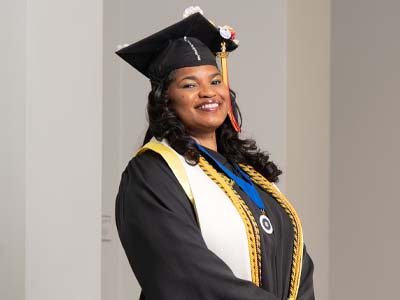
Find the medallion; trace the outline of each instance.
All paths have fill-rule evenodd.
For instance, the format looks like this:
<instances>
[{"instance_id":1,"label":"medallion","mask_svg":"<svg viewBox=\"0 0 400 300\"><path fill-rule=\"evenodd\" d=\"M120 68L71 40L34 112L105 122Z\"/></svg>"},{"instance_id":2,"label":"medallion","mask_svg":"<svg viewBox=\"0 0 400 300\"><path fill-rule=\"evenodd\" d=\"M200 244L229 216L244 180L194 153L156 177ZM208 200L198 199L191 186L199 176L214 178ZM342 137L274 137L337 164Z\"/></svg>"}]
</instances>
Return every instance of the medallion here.
<instances>
[{"instance_id":1,"label":"medallion","mask_svg":"<svg viewBox=\"0 0 400 300\"><path fill-rule=\"evenodd\" d=\"M262 214L260 217L259 221L262 228L267 234L272 234L273 230L272 224L268 217L266 215Z\"/></svg>"}]
</instances>

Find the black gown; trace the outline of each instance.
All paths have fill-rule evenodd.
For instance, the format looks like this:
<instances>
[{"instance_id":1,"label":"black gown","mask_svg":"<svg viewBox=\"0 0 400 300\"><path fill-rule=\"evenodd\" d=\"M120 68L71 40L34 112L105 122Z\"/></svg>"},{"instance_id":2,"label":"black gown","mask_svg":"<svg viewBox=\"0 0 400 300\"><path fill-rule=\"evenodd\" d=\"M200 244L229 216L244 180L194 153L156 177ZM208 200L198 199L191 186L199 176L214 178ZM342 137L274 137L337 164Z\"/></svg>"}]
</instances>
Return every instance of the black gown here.
<instances>
[{"instance_id":1,"label":"black gown","mask_svg":"<svg viewBox=\"0 0 400 300\"><path fill-rule=\"evenodd\" d=\"M152 300L174 299L179 300L223 300L281 300L288 299L293 245L293 228L288 216L274 198L261 188L256 187L265 205L266 211L274 229L271 235L261 230L262 279L261 286L257 287L252 282L235 277L231 270L221 259L208 249L198 226L193 208L183 189L167 164L160 155L151 151L146 151L130 161L122 176L116 203L116 221L120 238L133 271L142 289L141 299ZM313 264L308 254L304 248L302 272L297 300L315 300L313 285ZM256 218L260 217L260 211L250 199L238 186L234 185L234 189L238 192ZM233 172L237 172L232 165L219 153L209 150L210 154ZM214 162L207 160L220 172Z\"/></svg>"}]
</instances>

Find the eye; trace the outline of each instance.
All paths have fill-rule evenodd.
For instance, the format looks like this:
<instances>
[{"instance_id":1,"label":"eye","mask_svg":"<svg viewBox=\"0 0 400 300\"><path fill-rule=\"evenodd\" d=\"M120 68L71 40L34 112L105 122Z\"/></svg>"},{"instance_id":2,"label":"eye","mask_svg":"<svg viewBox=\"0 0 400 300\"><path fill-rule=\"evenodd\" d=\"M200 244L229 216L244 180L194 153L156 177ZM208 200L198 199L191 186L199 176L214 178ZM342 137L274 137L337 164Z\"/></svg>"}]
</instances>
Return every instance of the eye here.
<instances>
[{"instance_id":1,"label":"eye","mask_svg":"<svg viewBox=\"0 0 400 300\"><path fill-rule=\"evenodd\" d=\"M181 87L184 89L188 89L193 88L197 85L194 83L186 83Z\"/></svg>"},{"instance_id":2,"label":"eye","mask_svg":"<svg viewBox=\"0 0 400 300\"><path fill-rule=\"evenodd\" d=\"M222 82L223 81L219 79L215 79L210 83L213 85L220 85Z\"/></svg>"}]
</instances>

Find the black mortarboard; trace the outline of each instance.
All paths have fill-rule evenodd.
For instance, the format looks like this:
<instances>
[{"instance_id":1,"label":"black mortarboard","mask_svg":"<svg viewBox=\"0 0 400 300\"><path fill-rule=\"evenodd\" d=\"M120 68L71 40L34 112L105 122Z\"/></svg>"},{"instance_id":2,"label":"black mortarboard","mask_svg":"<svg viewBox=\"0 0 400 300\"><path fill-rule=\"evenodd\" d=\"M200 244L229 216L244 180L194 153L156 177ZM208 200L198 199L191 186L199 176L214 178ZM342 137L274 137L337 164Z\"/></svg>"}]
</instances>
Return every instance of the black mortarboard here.
<instances>
[{"instance_id":1,"label":"black mortarboard","mask_svg":"<svg viewBox=\"0 0 400 300\"><path fill-rule=\"evenodd\" d=\"M150 79L153 83L161 81L164 78L172 71L179 68L206 65L213 65L217 66L216 59L216 55L221 58L221 72L225 83L229 89L227 66L227 58L228 52L235 50L238 46L233 29L229 26L217 27L204 17L201 13L197 12L188 16L182 20L148 37L121 49L115 53L144 75ZM229 101L228 115L235 130L240 132L240 126L232 110L231 101Z\"/></svg>"},{"instance_id":2,"label":"black mortarboard","mask_svg":"<svg viewBox=\"0 0 400 300\"><path fill-rule=\"evenodd\" d=\"M215 26L200 13L195 13L172 25L152 35L126 47L116 52L119 56L151 80L158 81L162 79L173 70L178 68L203 65L217 65L216 62L215 54L222 51L221 47L221 43L225 41L226 51L231 51L237 48L237 44L231 39L224 38L221 34L221 30Z\"/></svg>"}]
</instances>

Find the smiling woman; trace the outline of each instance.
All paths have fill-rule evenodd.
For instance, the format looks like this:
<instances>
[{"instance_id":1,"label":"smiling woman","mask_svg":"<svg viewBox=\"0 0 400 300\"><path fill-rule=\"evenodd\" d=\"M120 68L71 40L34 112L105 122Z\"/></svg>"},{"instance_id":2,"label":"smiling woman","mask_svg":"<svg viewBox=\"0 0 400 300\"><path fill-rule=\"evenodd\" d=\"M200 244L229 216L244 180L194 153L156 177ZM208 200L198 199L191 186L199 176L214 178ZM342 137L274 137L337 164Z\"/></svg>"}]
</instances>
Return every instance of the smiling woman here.
<instances>
[{"instance_id":1,"label":"smiling woman","mask_svg":"<svg viewBox=\"0 0 400 300\"><path fill-rule=\"evenodd\" d=\"M240 112L236 102L236 94L228 88L226 69L227 52L237 49L234 30L228 26L216 27L198 12L175 24L121 50L116 53L151 80L151 87L147 107L149 125L143 146L129 163L122 176L116 204L116 218L119 235L131 266L142 288L141 299L163 300L168 299L187 300L220 299L241 300L314 299L312 274L313 264L304 247L300 221L293 207L274 185L281 172L265 153L259 150L254 140L240 138ZM221 73L216 62L216 56L221 57Z\"/></svg>"},{"instance_id":2,"label":"smiling woman","mask_svg":"<svg viewBox=\"0 0 400 300\"><path fill-rule=\"evenodd\" d=\"M222 124L226 118L228 112L229 90L222 80L222 76L216 67L212 65L206 65L194 67L186 67L176 70L174 76L175 78L168 88L168 94L170 101L170 106L175 112L180 121L183 123L190 134L197 142L211 149L217 151L216 136L216 131Z\"/></svg>"}]
</instances>

